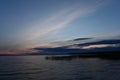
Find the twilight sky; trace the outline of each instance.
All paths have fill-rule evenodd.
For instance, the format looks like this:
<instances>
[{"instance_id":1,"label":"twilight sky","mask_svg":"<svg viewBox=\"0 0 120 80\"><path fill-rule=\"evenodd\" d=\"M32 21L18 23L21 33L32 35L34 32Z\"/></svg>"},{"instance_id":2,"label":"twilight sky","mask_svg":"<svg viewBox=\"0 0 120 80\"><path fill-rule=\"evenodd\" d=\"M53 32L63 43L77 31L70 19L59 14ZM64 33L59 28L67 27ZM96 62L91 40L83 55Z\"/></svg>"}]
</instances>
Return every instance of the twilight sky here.
<instances>
[{"instance_id":1,"label":"twilight sky","mask_svg":"<svg viewBox=\"0 0 120 80\"><path fill-rule=\"evenodd\" d=\"M73 49L82 49L106 47L115 46L119 44L120 42L111 44L107 43L99 44L93 44L85 46L77 46L74 44L83 44L98 41L100 42L100 40L103 41L103 39L108 41L110 40L114 42L113 38L114 39L120 40L120 0L0 0L0 54L16 54L25 53L38 52L48 50L48 51L52 48L56 49L56 48L66 46ZM47 48L48 49L43 49L43 48Z\"/></svg>"}]
</instances>

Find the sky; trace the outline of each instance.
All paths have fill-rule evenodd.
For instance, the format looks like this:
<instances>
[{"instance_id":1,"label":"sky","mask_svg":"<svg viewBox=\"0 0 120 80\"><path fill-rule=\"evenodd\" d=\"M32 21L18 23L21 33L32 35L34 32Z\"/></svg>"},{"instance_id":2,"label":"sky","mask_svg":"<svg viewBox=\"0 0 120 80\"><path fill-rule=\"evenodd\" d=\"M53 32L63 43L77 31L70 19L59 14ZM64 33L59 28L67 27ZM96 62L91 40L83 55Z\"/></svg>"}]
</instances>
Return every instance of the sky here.
<instances>
[{"instance_id":1,"label":"sky","mask_svg":"<svg viewBox=\"0 0 120 80\"><path fill-rule=\"evenodd\" d=\"M51 48L55 50L55 49L62 48L66 46L71 49L64 49L67 51L76 51L76 49L80 49L78 51L82 49L86 49L86 52L88 49L99 48L114 47L119 46L119 42L110 44L109 39L111 42L115 42L114 39L116 40L120 40L120 1L118 0L0 0L0 54L19 54L30 53L34 53L38 52L39 53L46 52L50 52ZM93 44L85 46L76 46L76 44L82 44L96 42L105 41L103 40L107 40L108 42L104 44L105 43L99 44ZM60 53L61 49L57 51ZM75 50L72 49L74 48Z\"/></svg>"}]
</instances>

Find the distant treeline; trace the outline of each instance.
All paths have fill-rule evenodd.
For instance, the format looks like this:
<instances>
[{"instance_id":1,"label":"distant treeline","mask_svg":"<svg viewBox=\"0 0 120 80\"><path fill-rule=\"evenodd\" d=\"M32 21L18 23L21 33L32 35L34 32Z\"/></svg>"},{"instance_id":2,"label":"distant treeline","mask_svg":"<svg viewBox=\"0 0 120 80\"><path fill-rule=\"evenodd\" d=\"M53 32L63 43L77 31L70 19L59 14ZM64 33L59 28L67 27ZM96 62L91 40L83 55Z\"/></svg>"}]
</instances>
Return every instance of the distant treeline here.
<instances>
[{"instance_id":1,"label":"distant treeline","mask_svg":"<svg viewBox=\"0 0 120 80\"><path fill-rule=\"evenodd\" d=\"M47 56L46 59L51 60L70 60L76 58L94 58L107 59L120 59L120 51L111 51L109 52L97 52L83 53L73 53L69 55L62 55L58 56L60 55Z\"/></svg>"}]
</instances>

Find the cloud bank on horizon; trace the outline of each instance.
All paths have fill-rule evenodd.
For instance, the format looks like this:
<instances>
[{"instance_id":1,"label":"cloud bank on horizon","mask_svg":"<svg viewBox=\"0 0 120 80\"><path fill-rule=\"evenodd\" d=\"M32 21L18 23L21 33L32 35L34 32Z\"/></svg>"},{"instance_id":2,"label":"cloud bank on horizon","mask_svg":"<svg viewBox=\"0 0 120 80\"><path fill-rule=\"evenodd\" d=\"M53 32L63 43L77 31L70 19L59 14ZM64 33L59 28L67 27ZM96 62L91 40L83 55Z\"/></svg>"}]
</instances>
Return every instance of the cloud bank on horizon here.
<instances>
[{"instance_id":1,"label":"cloud bank on horizon","mask_svg":"<svg viewBox=\"0 0 120 80\"><path fill-rule=\"evenodd\" d=\"M41 46L34 48L33 49L33 50L37 50L38 51L32 54L60 54L73 53L77 53L92 52L96 52L111 51L120 51L120 38L112 39L100 40L96 40L96 42L94 38L93 41L88 41L88 43L85 39L84 41L83 38L79 39L81 38L76 38L80 40L79 41L77 40L78 42L77 43L73 40L72 44L63 45L64 46L54 46L53 43L51 43L52 47L50 46L51 47L47 46ZM79 43L82 42L84 43ZM64 44L64 42L62 43ZM57 43L55 44L57 45Z\"/></svg>"},{"instance_id":2,"label":"cloud bank on horizon","mask_svg":"<svg viewBox=\"0 0 120 80\"><path fill-rule=\"evenodd\" d=\"M119 16L120 11L118 11L119 9L119 1L115 0L85 0L87 1L81 0L15 0L10 1L8 0L3 1L1 0L0 3L1 10L0 19L1 22L0 27L0 54L5 53L5 54L9 54L34 53L39 52L44 50L39 50L35 48L56 48L58 49L60 47L67 46L74 51L73 49L81 49L96 48L114 46L114 44L99 44L90 45L82 47L74 45L75 44L82 44L90 42L99 40L101 39L112 38L112 36L119 36L120 28L119 22L120 14ZM94 39L90 37L95 37ZM66 40L70 40L71 41L66 41ZM80 37L84 37L82 38L78 38ZM77 39L74 38L78 37Z\"/></svg>"}]
</instances>

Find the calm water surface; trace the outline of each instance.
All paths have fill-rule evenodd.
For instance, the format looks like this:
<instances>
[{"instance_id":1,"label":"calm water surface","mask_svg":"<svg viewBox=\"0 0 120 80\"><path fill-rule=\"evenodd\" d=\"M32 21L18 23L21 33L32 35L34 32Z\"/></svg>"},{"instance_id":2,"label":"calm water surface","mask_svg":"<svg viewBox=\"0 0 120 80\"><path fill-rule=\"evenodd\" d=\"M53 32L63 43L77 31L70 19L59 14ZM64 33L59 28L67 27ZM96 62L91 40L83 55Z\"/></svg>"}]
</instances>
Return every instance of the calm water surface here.
<instances>
[{"instance_id":1,"label":"calm water surface","mask_svg":"<svg viewBox=\"0 0 120 80\"><path fill-rule=\"evenodd\" d=\"M120 60L106 60L94 58L79 59L65 60L47 60L46 61L45 56L0 56L0 80L120 80Z\"/></svg>"}]
</instances>

